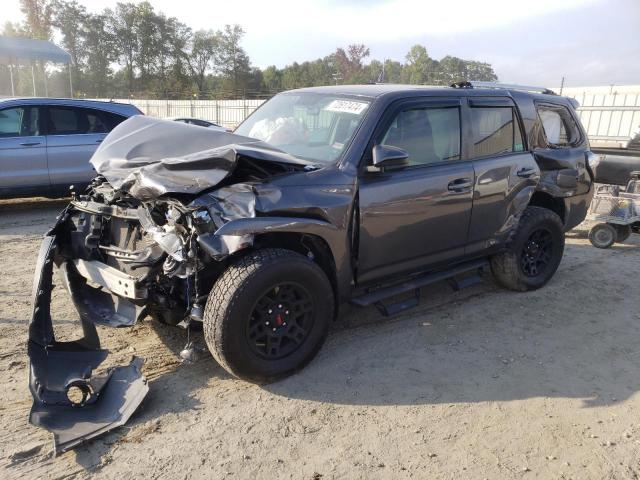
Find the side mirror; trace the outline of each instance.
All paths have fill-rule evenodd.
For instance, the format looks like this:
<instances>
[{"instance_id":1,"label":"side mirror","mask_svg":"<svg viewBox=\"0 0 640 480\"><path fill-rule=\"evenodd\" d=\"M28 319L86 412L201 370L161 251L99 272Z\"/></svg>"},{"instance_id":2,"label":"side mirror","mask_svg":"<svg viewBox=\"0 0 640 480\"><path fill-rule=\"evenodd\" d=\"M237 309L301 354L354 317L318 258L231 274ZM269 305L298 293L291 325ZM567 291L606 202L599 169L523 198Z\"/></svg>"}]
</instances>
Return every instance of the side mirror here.
<instances>
[{"instance_id":1,"label":"side mirror","mask_svg":"<svg viewBox=\"0 0 640 480\"><path fill-rule=\"evenodd\" d=\"M389 168L396 168L408 165L408 160L409 156L408 152L398 147L387 145L377 145L373 147L372 155L373 165L371 171L383 171Z\"/></svg>"}]
</instances>

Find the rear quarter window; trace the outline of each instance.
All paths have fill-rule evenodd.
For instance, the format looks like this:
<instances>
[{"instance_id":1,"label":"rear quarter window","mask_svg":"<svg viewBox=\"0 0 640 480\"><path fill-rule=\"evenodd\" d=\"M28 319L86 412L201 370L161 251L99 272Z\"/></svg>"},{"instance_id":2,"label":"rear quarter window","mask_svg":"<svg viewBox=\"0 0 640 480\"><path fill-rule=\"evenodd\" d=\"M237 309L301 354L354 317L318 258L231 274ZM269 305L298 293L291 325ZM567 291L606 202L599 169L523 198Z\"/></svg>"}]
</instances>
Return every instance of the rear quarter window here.
<instances>
[{"instance_id":1,"label":"rear quarter window","mask_svg":"<svg viewBox=\"0 0 640 480\"><path fill-rule=\"evenodd\" d=\"M127 117L117 114L110 112L103 111L102 115L107 126L109 132L110 131L125 120L127 119Z\"/></svg>"},{"instance_id":2,"label":"rear quarter window","mask_svg":"<svg viewBox=\"0 0 640 480\"><path fill-rule=\"evenodd\" d=\"M580 132L574 120L567 107L561 105L545 104L537 104L536 106L539 122L536 133L536 142L538 147L569 148L576 145L580 142L581 138Z\"/></svg>"}]
</instances>

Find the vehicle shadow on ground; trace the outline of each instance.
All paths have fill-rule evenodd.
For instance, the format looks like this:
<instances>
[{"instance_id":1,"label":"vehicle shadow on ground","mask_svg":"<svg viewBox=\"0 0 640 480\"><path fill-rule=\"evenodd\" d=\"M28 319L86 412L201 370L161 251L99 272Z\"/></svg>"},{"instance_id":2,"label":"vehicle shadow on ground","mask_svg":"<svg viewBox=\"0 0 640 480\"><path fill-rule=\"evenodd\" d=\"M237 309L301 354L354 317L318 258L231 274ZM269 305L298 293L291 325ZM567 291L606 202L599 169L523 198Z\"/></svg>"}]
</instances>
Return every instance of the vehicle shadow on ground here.
<instances>
[{"instance_id":1,"label":"vehicle shadow on ground","mask_svg":"<svg viewBox=\"0 0 640 480\"><path fill-rule=\"evenodd\" d=\"M640 382L640 347L637 341L640 334L640 318L636 304L640 289L622 292L616 282L607 283L607 268L626 269L631 276L636 270L640 244L615 245L604 253L588 244L569 246L566 260L548 287L524 294L505 291L489 282L452 296L442 284L423 290L424 303L417 309L385 322L374 310L347 309L342 316L344 326L335 330L317 359L295 376L264 387L268 391L285 397L352 405L410 405L521 400L536 397L561 397L581 399L583 407L595 407L623 401L636 393Z\"/></svg>"}]
</instances>

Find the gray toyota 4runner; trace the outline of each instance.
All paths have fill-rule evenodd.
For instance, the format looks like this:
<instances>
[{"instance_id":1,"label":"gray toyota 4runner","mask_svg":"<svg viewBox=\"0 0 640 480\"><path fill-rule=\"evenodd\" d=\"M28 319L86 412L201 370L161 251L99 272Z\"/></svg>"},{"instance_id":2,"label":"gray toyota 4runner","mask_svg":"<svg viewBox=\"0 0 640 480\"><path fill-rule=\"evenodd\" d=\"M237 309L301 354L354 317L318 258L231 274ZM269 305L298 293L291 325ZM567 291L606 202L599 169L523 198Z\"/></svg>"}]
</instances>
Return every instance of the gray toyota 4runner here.
<instances>
[{"instance_id":1,"label":"gray toyota 4runner","mask_svg":"<svg viewBox=\"0 0 640 480\"><path fill-rule=\"evenodd\" d=\"M447 88L383 85L319 87L282 93L269 100L231 134L139 116L123 122L105 139L91 161L99 176L67 206L43 241L34 283L34 308L29 337L30 385L34 400L30 421L53 432L58 452L125 422L148 391L140 370L141 360L91 376L109 353L101 349L95 325L130 326L147 315L167 324L193 325L202 322L207 345L216 361L232 375L255 382L271 381L300 369L318 353L341 303L374 304L388 315L416 304L419 287L446 278L457 288L488 266L500 285L519 292L540 288L552 278L563 256L564 232L583 221L592 196L589 146L571 100L537 88L463 83ZM56 341L49 311L54 266L80 314L84 337L72 342Z\"/></svg>"}]
</instances>

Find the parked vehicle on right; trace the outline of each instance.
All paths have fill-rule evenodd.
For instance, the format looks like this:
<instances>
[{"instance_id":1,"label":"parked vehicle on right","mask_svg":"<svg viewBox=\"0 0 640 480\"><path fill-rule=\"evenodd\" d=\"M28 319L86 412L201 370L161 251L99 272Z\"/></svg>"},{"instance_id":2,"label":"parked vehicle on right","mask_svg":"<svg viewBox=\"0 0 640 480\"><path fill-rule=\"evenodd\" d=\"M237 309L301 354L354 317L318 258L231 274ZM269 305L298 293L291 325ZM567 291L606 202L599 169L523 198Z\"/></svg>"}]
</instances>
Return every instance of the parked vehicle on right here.
<instances>
[{"instance_id":1,"label":"parked vehicle on right","mask_svg":"<svg viewBox=\"0 0 640 480\"><path fill-rule=\"evenodd\" d=\"M0 99L0 198L34 196L63 196L68 194L70 184L81 192L96 174L89 161L101 142L112 129L131 116L143 114L135 106L127 104L75 99L33 98Z\"/></svg>"}]
</instances>

